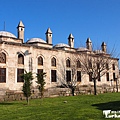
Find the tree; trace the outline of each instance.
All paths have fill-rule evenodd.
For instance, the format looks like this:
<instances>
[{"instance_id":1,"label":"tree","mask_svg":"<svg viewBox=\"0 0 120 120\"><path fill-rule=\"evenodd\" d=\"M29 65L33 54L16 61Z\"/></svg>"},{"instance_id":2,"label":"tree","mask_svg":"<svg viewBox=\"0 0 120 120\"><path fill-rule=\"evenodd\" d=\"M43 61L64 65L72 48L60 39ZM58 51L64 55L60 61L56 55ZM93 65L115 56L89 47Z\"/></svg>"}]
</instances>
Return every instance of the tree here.
<instances>
[{"instance_id":1,"label":"tree","mask_svg":"<svg viewBox=\"0 0 120 120\"><path fill-rule=\"evenodd\" d=\"M109 78L113 78L114 82L118 73L118 58L113 57L113 51L109 54L107 53L106 44L103 42L101 46L103 48L100 50L93 51L92 48L92 43L90 39L88 39L86 43L86 48L79 48L75 50L77 51L72 50L68 52L66 48L65 54L61 55L64 57L60 58L59 59L58 64L59 62L58 69L57 73L59 74L57 77L58 80L62 85L63 86L71 89L72 93L73 96L74 94L74 92L77 86L78 86L80 85L78 84L81 83L81 79L80 82L79 82L78 79L78 74L76 73L80 72L83 73L79 76L81 76L83 80L81 85L84 84L88 84L85 82L89 79L88 83L92 84L89 82L93 81L94 87L94 93L96 96L97 92L97 81L101 81L101 77L103 76L107 78L107 76L112 76L114 76ZM117 68L116 70L112 69L112 65L115 64L116 68ZM79 68L78 66L79 64L75 62L80 61L81 66ZM107 80L105 81L111 81L109 80L105 79ZM83 78L84 76L85 78L84 80ZM64 62L66 61L67 63ZM117 80L116 83L117 85ZM109 74L110 72L110 75ZM71 79L68 79L69 78ZM107 84L108 86L108 83Z\"/></svg>"},{"instance_id":2,"label":"tree","mask_svg":"<svg viewBox=\"0 0 120 120\"><path fill-rule=\"evenodd\" d=\"M27 104L29 104L29 98L31 95L31 87L33 78L32 73L33 72L29 72L25 71L25 73L20 76L23 78L24 81L23 88L22 92L23 91L25 98L26 96Z\"/></svg>"},{"instance_id":3,"label":"tree","mask_svg":"<svg viewBox=\"0 0 120 120\"><path fill-rule=\"evenodd\" d=\"M71 81L67 81L65 80L61 81L61 87L68 88L71 90L72 96L76 95L75 94L75 90L77 85L77 81L73 76ZM74 76L76 76L75 74Z\"/></svg>"},{"instance_id":4,"label":"tree","mask_svg":"<svg viewBox=\"0 0 120 120\"><path fill-rule=\"evenodd\" d=\"M101 81L101 77L107 73L111 68L113 63L113 61L118 60L116 59L111 57L110 54L102 53L98 53L96 54L83 54L82 57L81 61L82 65L82 71L83 71L89 75L89 80L93 81L94 85L94 95L98 94L97 93L97 88L96 81Z\"/></svg>"},{"instance_id":5,"label":"tree","mask_svg":"<svg viewBox=\"0 0 120 120\"><path fill-rule=\"evenodd\" d=\"M64 88L69 88L71 91L72 96L76 95L75 94L75 90L78 85L79 85L77 73L77 68L78 70L76 63L76 57L74 55L70 57L72 58L71 61L67 60L66 61L65 63L64 60L61 58L60 60L63 62L59 62L59 66L60 66L58 70L58 74L57 78L59 82L59 85L57 86Z\"/></svg>"},{"instance_id":6,"label":"tree","mask_svg":"<svg viewBox=\"0 0 120 120\"><path fill-rule=\"evenodd\" d=\"M36 83L38 84L38 88L40 93L41 98L43 98L44 90L45 85L46 83L44 78L46 77L46 73L44 72L40 72L42 73L38 73L36 77L37 77L37 79Z\"/></svg>"}]
</instances>

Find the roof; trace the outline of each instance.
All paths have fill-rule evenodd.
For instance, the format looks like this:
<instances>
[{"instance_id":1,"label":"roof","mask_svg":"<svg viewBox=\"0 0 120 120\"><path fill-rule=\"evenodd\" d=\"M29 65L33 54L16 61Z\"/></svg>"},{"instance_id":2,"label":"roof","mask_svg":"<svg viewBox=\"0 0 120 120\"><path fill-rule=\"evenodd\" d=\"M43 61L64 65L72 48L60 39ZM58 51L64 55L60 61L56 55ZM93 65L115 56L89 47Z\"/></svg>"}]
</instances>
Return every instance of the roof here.
<instances>
[{"instance_id":1,"label":"roof","mask_svg":"<svg viewBox=\"0 0 120 120\"><path fill-rule=\"evenodd\" d=\"M30 39L25 43L35 43L36 42L41 43L45 43L47 42L40 38L32 38Z\"/></svg>"},{"instance_id":2,"label":"roof","mask_svg":"<svg viewBox=\"0 0 120 120\"><path fill-rule=\"evenodd\" d=\"M101 46L106 46L106 43L104 42L103 41Z\"/></svg>"},{"instance_id":3,"label":"roof","mask_svg":"<svg viewBox=\"0 0 120 120\"><path fill-rule=\"evenodd\" d=\"M76 50L78 51L88 51L88 49L83 47L81 47Z\"/></svg>"},{"instance_id":4,"label":"roof","mask_svg":"<svg viewBox=\"0 0 120 120\"><path fill-rule=\"evenodd\" d=\"M46 35L48 33L52 34L52 32L50 28L48 28L46 32Z\"/></svg>"},{"instance_id":5,"label":"roof","mask_svg":"<svg viewBox=\"0 0 120 120\"><path fill-rule=\"evenodd\" d=\"M24 25L21 20L18 25L20 27L24 27Z\"/></svg>"},{"instance_id":6,"label":"roof","mask_svg":"<svg viewBox=\"0 0 120 120\"><path fill-rule=\"evenodd\" d=\"M88 37L86 43L91 43L90 37L89 39Z\"/></svg>"},{"instance_id":7,"label":"roof","mask_svg":"<svg viewBox=\"0 0 120 120\"><path fill-rule=\"evenodd\" d=\"M57 44L53 47L71 47L69 45L62 43L58 43L60 44Z\"/></svg>"},{"instance_id":8,"label":"roof","mask_svg":"<svg viewBox=\"0 0 120 120\"><path fill-rule=\"evenodd\" d=\"M68 38L69 39L70 38L74 38L72 34L70 34Z\"/></svg>"},{"instance_id":9,"label":"roof","mask_svg":"<svg viewBox=\"0 0 120 120\"><path fill-rule=\"evenodd\" d=\"M10 37L13 38L17 38L15 35L9 32L5 31L0 31L0 36Z\"/></svg>"}]
</instances>

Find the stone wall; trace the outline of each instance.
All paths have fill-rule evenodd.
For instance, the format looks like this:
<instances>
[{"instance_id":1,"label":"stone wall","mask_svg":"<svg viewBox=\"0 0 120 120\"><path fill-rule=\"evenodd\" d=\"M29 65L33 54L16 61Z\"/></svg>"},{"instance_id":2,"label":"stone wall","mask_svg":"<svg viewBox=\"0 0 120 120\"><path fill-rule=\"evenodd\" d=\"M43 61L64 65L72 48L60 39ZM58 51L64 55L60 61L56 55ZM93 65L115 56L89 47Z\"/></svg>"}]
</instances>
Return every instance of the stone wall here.
<instances>
[{"instance_id":1,"label":"stone wall","mask_svg":"<svg viewBox=\"0 0 120 120\"><path fill-rule=\"evenodd\" d=\"M19 91L8 90L4 91L6 90L0 90L0 100L1 102L6 101L13 101L17 100L17 101L21 100L25 100L26 98L24 96L22 91L17 92ZM44 97L51 97L66 96L72 96L71 91L69 88L48 88L50 89L45 89L44 93ZM76 88L75 93L75 95L79 95L88 94L86 95L94 94L94 91L93 86L86 86L88 85L84 86L86 85L82 86L78 88ZM114 85L114 87L106 86L107 87L101 86L97 86L97 92L98 94L103 93L111 92L115 92L117 91L115 87ZM39 89L33 89L32 92L32 94L30 99L35 99L40 98L40 94L38 90Z\"/></svg>"}]
</instances>

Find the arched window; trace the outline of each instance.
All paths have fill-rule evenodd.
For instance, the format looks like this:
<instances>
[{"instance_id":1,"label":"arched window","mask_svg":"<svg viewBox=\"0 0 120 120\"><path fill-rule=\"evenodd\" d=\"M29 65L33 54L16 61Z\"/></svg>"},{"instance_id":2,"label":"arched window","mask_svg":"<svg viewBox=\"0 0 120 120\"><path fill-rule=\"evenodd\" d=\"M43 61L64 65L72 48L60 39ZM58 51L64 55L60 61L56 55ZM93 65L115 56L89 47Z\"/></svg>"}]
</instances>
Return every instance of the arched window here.
<instances>
[{"instance_id":1,"label":"arched window","mask_svg":"<svg viewBox=\"0 0 120 120\"><path fill-rule=\"evenodd\" d=\"M24 56L21 54L19 54L18 57L18 64L24 64Z\"/></svg>"},{"instance_id":2,"label":"arched window","mask_svg":"<svg viewBox=\"0 0 120 120\"><path fill-rule=\"evenodd\" d=\"M112 67L114 71L115 69L115 64L112 64Z\"/></svg>"},{"instance_id":3,"label":"arched window","mask_svg":"<svg viewBox=\"0 0 120 120\"><path fill-rule=\"evenodd\" d=\"M106 63L106 69L109 70L109 65L110 64Z\"/></svg>"},{"instance_id":4,"label":"arched window","mask_svg":"<svg viewBox=\"0 0 120 120\"><path fill-rule=\"evenodd\" d=\"M51 60L51 66L56 66L56 59L53 57Z\"/></svg>"},{"instance_id":5,"label":"arched window","mask_svg":"<svg viewBox=\"0 0 120 120\"><path fill-rule=\"evenodd\" d=\"M6 63L6 54L2 52L1 54L0 52L0 63Z\"/></svg>"},{"instance_id":6,"label":"arched window","mask_svg":"<svg viewBox=\"0 0 120 120\"><path fill-rule=\"evenodd\" d=\"M88 66L91 70L92 68L92 62L90 61L88 61Z\"/></svg>"},{"instance_id":7,"label":"arched window","mask_svg":"<svg viewBox=\"0 0 120 120\"><path fill-rule=\"evenodd\" d=\"M40 55L40 57L38 57L38 65L43 65L43 59Z\"/></svg>"},{"instance_id":8,"label":"arched window","mask_svg":"<svg viewBox=\"0 0 120 120\"><path fill-rule=\"evenodd\" d=\"M81 68L81 64L79 60L77 62L77 68Z\"/></svg>"},{"instance_id":9,"label":"arched window","mask_svg":"<svg viewBox=\"0 0 120 120\"><path fill-rule=\"evenodd\" d=\"M70 60L68 58L66 61L66 67L70 67Z\"/></svg>"}]
</instances>

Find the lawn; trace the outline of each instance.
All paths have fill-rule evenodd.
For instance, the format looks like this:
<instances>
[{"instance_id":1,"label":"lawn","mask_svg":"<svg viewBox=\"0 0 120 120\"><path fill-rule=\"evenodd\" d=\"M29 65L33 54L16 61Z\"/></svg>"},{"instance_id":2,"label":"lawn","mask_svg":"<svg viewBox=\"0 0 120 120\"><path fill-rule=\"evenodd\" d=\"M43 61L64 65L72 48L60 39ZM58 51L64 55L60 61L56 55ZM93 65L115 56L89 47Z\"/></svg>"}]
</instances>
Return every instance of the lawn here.
<instances>
[{"instance_id":1,"label":"lawn","mask_svg":"<svg viewBox=\"0 0 120 120\"><path fill-rule=\"evenodd\" d=\"M38 99L30 100L30 105L26 105L26 101L20 101L6 102L0 103L0 120L102 120L106 119L103 114L102 111L105 110L120 110L120 93L107 93L103 94L100 94L96 96L92 95L85 95L75 96L65 97L49 98L45 98L42 100Z\"/></svg>"}]
</instances>

